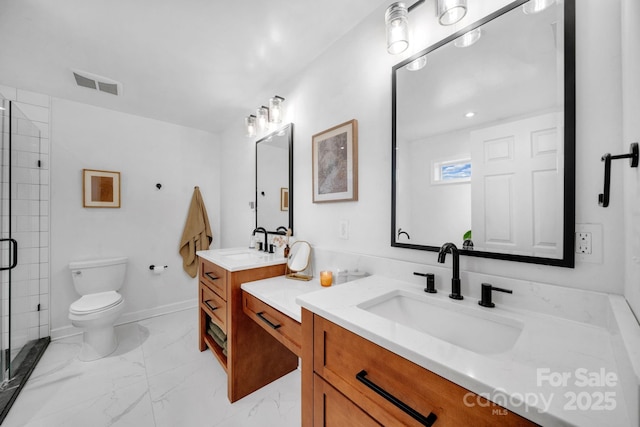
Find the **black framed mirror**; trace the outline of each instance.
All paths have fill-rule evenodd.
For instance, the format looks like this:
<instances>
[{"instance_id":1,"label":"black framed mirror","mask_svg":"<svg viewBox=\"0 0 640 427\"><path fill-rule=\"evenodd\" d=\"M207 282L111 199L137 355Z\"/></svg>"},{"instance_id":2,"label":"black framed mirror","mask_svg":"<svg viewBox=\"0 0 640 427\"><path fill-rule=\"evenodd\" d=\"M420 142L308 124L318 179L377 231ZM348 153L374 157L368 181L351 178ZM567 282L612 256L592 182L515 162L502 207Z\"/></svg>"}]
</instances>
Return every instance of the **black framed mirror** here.
<instances>
[{"instance_id":1,"label":"black framed mirror","mask_svg":"<svg viewBox=\"0 0 640 427\"><path fill-rule=\"evenodd\" d=\"M575 0L556 2L542 12L531 9L533 3L518 0L400 63L392 68L392 201L391 246L437 252L445 242L453 242L464 255L568 267L574 267L575 184ZM413 66L422 57L427 60L422 69L412 70Z\"/></svg>"},{"instance_id":2,"label":"black framed mirror","mask_svg":"<svg viewBox=\"0 0 640 427\"><path fill-rule=\"evenodd\" d=\"M262 227L270 233L285 234L288 228L293 232L293 124L292 122L256 141L256 176L255 227Z\"/></svg>"}]
</instances>

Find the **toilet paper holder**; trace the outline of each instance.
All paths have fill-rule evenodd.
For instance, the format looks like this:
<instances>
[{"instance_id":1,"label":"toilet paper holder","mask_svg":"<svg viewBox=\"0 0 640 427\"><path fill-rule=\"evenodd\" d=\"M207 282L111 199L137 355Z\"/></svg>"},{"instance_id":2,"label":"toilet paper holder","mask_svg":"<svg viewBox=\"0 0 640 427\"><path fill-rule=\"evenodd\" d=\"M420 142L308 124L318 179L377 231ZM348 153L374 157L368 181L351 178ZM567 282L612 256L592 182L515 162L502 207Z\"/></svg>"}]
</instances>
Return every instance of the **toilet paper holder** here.
<instances>
[{"instance_id":1,"label":"toilet paper holder","mask_svg":"<svg viewBox=\"0 0 640 427\"><path fill-rule=\"evenodd\" d=\"M156 265L150 265L149 268L150 270L154 270L156 269ZM167 269L169 267L166 265L162 266L157 266L159 267L163 267L163 269Z\"/></svg>"}]
</instances>

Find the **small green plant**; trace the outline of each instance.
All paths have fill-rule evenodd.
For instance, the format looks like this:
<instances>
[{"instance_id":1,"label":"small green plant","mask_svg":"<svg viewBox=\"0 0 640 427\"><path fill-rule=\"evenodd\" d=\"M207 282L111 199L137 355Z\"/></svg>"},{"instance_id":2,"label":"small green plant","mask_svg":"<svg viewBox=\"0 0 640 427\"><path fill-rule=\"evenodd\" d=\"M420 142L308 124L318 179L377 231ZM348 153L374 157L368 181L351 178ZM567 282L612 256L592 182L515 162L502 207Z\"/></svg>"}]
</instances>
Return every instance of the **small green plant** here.
<instances>
[{"instance_id":1,"label":"small green plant","mask_svg":"<svg viewBox=\"0 0 640 427\"><path fill-rule=\"evenodd\" d=\"M469 230L468 231L464 233L463 237L463 241L466 240L471 240L472 238L472 232L473 231Z\"/></svg>"}]
</instances>

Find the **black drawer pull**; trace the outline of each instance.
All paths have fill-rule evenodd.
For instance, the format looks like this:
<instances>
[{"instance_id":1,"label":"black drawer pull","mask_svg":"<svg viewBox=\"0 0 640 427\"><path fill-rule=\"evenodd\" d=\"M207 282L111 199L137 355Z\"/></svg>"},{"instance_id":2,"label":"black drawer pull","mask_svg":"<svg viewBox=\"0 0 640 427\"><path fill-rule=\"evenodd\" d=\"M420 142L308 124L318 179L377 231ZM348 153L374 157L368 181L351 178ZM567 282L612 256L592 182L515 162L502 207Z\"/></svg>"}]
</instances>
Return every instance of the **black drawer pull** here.
<instances>
[{"instance_id":1,"label":"black drawer pull","mask_svg":"<svg viewBox=\"0 0 640 427\"><path fill-rule=\"evenodd\" d=\"M213 275L211 274L213 273L207 272L203 274L206 276L211 280L214 281L219 279L220 278Z\"/></svg>"},{"instance_id":2,"label":"black drawer pull","mask_svg":"<svg viewBox=\"0 0 640 427\"><path fill-rule=\"evenodd\" d=\"M426 417L415 410L368 379L366 378L367 372L363 370L356 375L356 379L361 382L387 400L418 421L425 426L432 426L437 419L437 416L432 412Z\"/></svg>"},{"instance_id":3,"label":"black drawer pull","mask_svg":"<svg viewBox=\"0 0 640 427\"><path fill-rule=\"evenodd\" d=\"M280 328L281 326L282 325L278 324L277 325L271 322L263 316L264 312L263 312L256 313L257 316L271 327L271 328L276 329Z\"/></svg>"},{"instance_id":4,"label":"black drawer pull","mask_svg":"<svg viewBox=\"0 0 640 427\"><path fill-rule=\"evenodd\" d=\"M211 311L214 311L218 309L219 307L212 306L209 302L213 300L211 300L204 301L204 303Z\"/></svg>"}]
</instances>

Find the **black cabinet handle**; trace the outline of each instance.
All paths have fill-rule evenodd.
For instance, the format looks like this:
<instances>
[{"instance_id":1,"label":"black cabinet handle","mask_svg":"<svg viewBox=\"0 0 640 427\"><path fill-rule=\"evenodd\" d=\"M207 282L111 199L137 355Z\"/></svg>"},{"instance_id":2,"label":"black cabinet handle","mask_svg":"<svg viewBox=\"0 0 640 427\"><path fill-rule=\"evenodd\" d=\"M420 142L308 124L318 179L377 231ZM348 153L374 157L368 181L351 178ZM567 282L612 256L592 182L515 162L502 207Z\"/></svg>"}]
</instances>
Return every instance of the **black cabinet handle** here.
<instances>
[{"instance_id":1,"label":"black cabinet handle","mask_svg":"<svg viewBox=\"0 0 640 427\"><path fill-rule=\"evenodd\" d=\"M277 325L271 322L263 316L264 312L263 312L256 313L257 316L271 327L271 328L276 329L280 328L281 326L282 325L278 324Z\"/></svg>"},{"instance_id":2,"label":"black cabinet handle","mask_svg":"<svg viewBox=\"0 0 640 427\"><path fill-rule=\"evenodd\" d=\"M214 281L219 279L220 278L213 275L211 275L213 274L208 272L203 274L206 276L211 280Z\"/></svg>"},{"instance_id":3,"label":"black cabinet handle","mask_svg":"<svg viewBox=\"0 0 640 427\"><path fill-rule=\"evenodd\" d=\"M204 304L212 311L214 311L218 309L219 307L212 306L209 302L212 300L206 300L208 301L204 301Z\"/></svg>"},{"instance_id":4,"label":"black cabinet handle","mask_svg":"<svg viewBox=\"0 0 640 427\"><path fill-rule=\"evenodd\" d=\"M437 416L432 412L426 417L415 410L368 379L366 378L367 372L363 370L356 375L356 379L364 384L378 394L400 409L425 426L432 426L437 419Z\"/></svg>"}]
</instances>

